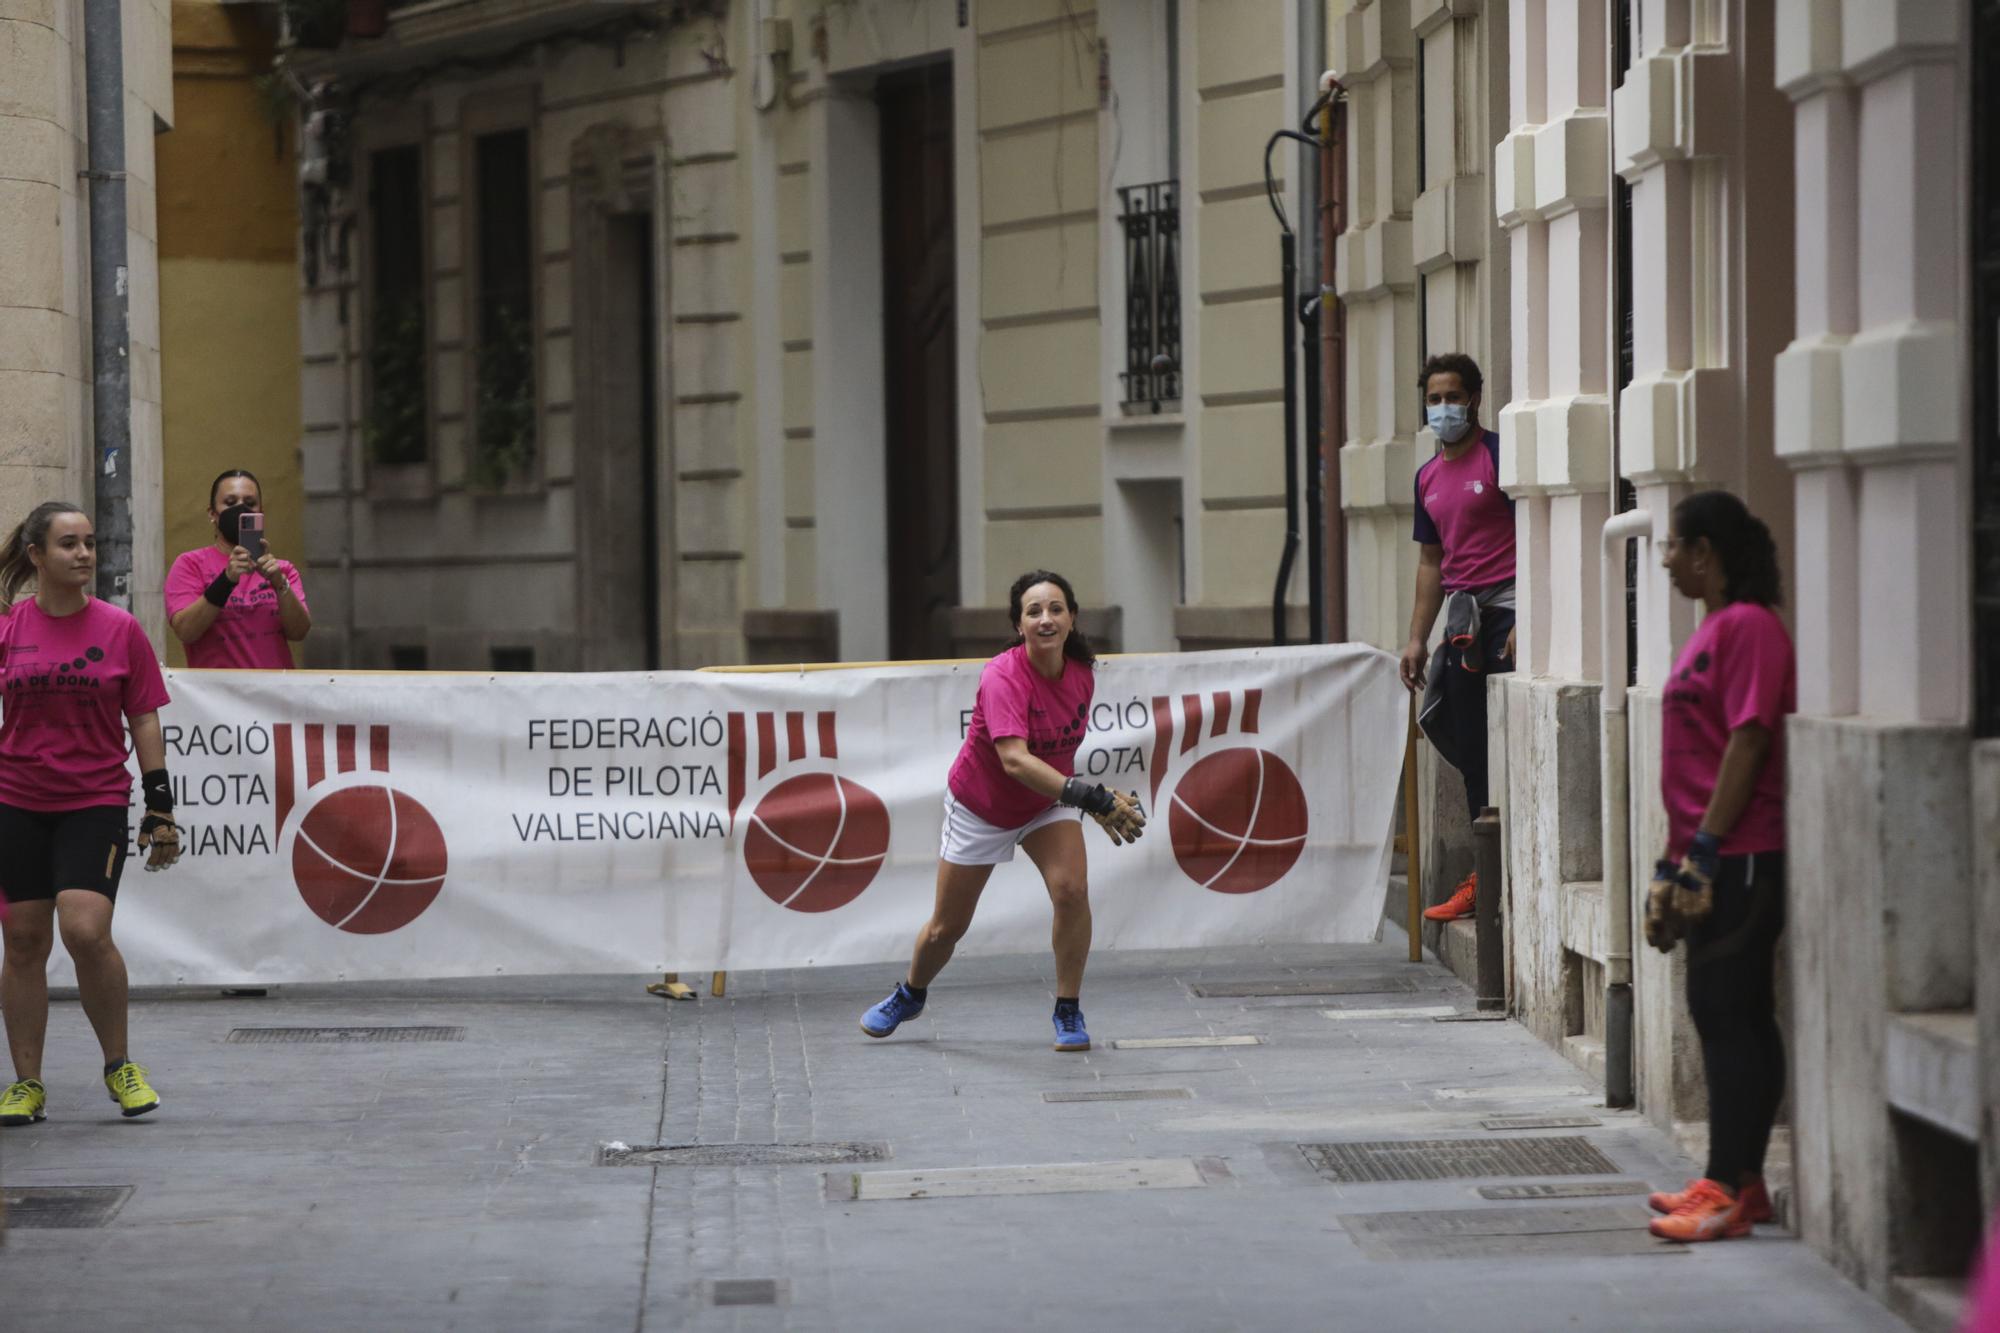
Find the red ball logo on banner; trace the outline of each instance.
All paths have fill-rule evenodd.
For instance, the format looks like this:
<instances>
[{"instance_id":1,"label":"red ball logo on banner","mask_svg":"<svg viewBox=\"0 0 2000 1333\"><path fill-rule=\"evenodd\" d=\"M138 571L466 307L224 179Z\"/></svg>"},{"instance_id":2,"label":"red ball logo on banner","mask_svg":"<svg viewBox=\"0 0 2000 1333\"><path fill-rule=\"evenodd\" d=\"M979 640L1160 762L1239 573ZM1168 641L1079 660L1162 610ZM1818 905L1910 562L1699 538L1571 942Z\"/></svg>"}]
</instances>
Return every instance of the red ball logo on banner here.
<instances>
[{"instance_id":1,"label":"red ball logo on banner","mask_svg":"<svg viewBox=\"0 0 2000 1333\"><path fill-rule=\"evenodd\" d=\"M764 795L751 818L744 840L745 862L755 883L774 902L800 912L828 912L854 900L869 886L887 854L890 828L889 813L879 797L856 782L827 773L808 773L786 779Z\"/></svg>"},{"instance_id":2,"label":"red ball logo on banner","mask_svg":"<svg viewBox=\"0 0 2000 1333\"><path fill-rule=\"evenodd\" d=\"M273 724L275 843L294 828L291 856L294 878L304 904L326 924L353 934L385 934L408 926L439 897L449 860L443 831L433 814L410 794L387 785L391 759L390 727L382 725Z\"/></svg>"},{"instance_id":3,"label":"red ball logo on banner","mask_svg":"<svg viewBox=\"0 0 2000 1333\"><path fill-rule=\"evenodd\" d=\"M1219 893L1246 894L1266 889L1292 869L1303 849L1309 823L1306 794L1286 762L1264 750L1240 747L1207 754L1179 779L1168 810L1168 833L1179 865L1194 882Z\"/></svg>"},{"instance_id":4,"label":"red ball logo on banner","mask_svg":"<svg viewBox=\"0 0 2000 1333\"><path fill-rule=\"evenodd\" d=\"M443 834L433 815L411 796L384 786L371 785L335 789L309 807L300 822L292 857L295 880L305 904L323 920L341 930L359 934L384 934L408 925L429 906L441 890L447 870L447 853Z\"/></svg>"}]
</instances>

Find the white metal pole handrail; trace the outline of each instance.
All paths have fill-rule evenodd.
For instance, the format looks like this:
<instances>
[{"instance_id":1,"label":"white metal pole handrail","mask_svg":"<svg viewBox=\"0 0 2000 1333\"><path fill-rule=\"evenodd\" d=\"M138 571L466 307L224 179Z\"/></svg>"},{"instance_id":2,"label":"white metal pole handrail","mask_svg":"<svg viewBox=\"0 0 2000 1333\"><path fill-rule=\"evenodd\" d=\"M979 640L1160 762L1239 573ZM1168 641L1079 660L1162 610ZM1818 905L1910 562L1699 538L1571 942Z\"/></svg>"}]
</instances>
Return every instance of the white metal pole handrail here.
<instances>
[{"instance_id":1,"label":"white metal pole handrail","mask_svg":"<svg viewBox=\"0 0 2000 1333\"><path fill-rule=\"evenodd\" d=\"M1606 1093L1608 1105L1627 1106L1634 1102L1632 1043L1633 1006L1631 993L1633 928L1630 863L1630 803L1628 753L1627 676L1629 668L1622 601L1625 588L1622 566L1628 540L1651 539L1653 518L1648 510L1638 509L1615 515L1604 524L1600 574L1601 736L1602 848L1608 932L1606 959Z\"/></svg>"}]
</instances>

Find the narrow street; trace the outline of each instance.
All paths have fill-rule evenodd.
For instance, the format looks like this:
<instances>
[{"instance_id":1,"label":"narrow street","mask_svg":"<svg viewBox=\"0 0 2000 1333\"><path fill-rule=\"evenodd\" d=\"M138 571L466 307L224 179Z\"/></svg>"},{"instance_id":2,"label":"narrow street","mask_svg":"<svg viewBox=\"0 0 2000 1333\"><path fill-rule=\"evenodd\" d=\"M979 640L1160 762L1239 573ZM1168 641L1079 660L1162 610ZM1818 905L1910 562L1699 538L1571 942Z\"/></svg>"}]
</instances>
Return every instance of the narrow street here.
<instances>
[{"instance_id":1,"label":"narrow street","mask_svg":"<svg viewBox=\"0 0 2000 1333\"><path fill-rule=\"evenodd\" d=\"M675 1004L645 996L637 979L536 979L140 997L134 1004L135 1049L165 1098L155 1116L124 1123L103 1095L83 1014L72 1000L53 1006L48 1122L0 1136L10 1224L0 1258L7 1327L85 1328L134 1317L159 1330L940 1329L1896 1329L1902 1326L1783 1230L1685 1250L1649 1238L1643 1188L1678 1187L1696 1168L1636 1114L1607 1111L1584 1077L1511 1021L1436 1021L1473 1009L1469 992L1435 964L1409 965L1394 930L1382 945L1131 954L1096 958L1084 997L1096 1048L1082 1056L1049 1050L1050 978L1039 958L961 959L933 989L928 1010L888 1041L868 1041L855 1023L895 968L732 975L727 998ZM448 1028L420 1040L274 1040L256 1028ZM93 1187L70 1204L116 1210L92 1230L46 1229L53 1189ZM743 1165L769 1144L819 1145L788 1165ZM637 1151L662 1144L707 1147L676 1165ZM1384 1151L1401 1140L1448 1140L1450 1149Z\"/></svg>"}]
</instances>

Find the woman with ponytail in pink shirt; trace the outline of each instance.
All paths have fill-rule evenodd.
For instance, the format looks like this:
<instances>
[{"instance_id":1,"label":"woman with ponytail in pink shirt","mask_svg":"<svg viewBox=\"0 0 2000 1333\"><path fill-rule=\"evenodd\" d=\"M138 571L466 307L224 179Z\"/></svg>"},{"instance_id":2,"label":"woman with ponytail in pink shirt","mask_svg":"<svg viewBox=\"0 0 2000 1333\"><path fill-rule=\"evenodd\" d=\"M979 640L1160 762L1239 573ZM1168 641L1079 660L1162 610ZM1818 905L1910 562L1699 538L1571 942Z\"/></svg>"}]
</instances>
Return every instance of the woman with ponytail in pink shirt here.
<instances>
[{"instance_id":1,"label":"woman with ponytail in pink shirt","mask_svg":"<svg viewBox=\"0 0 2000 1333\"><path fill-rule=\"evenodd\" d=\"M1796 706L1795 649L1776 608L1783 600L1776 548L1767 527L1732 494L1712 490L1687 497L1675 507L1662 561L1677 591L1704 604L1705 616L1678 656L1663 691L1662 792L1669 828L1667 853L1656 870L1655 892L1680 905L1685 915L1648 921L1648 938L1668 950L1680 934L1688 940L1687 997L1703 1052L1710 1116L1709 1158L1704 1175L1679 1192L1652 1195L1654 1235L1692 1243L1741 1236L1772 1215L1762 1173L1766 1148L1785 1086L1786 1050L1776 1019L1774 957L1786 914L1784 725Z\"/></svg>"}]
</instances>

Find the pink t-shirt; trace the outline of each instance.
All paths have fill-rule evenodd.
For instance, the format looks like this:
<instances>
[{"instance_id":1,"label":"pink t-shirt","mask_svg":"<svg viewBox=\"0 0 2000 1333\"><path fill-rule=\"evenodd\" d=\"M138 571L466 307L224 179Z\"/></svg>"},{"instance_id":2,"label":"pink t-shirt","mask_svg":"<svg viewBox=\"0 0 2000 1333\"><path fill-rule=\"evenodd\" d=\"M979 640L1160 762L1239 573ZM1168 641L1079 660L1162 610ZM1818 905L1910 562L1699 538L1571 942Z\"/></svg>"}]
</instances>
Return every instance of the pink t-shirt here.
<instances>
[{"instance_id":1,"label":"pink t-shirt","mask_svg":"<svg viewBox=\"0 0 2000 1333\"><path fill-rule=\"evenodd\" d=\"M158 660L141 627L129 613L93 597L77 614L48 617L32 599L19 602L0 621L0 775L0 803L37 811L64 811L128 803L131 781L127 768L126 719L156 711L169 701Z\"/></svg>"},{"instance_id":2,"label":"pink t-shirt","mask_svg":"<svg viewBox=\"0 0 2000 1333\"><path fill-rule=\"evenodd\" d=\"M1984 1257L1977 1270L1960 1327L1961 1333L2000 1333L2000 1215L1989 1221L1987 1233L1989 1238Z\"/></svg>"},{"instance_id":3,"label":"pink t-shirt","mask_svg":"<svg viewBox=\"0 0 2000 1333\"><path fill-rule=\"evenodd\" d=\"M1772 743L1749 802L1721 846L1724 856L1779 851L1785 847L1784 718L1796 710L1796 665L1793 645L1779 616L1769 607L1738 601L1707 615L1681 651L1664 692L1662 740L1662 794L1669 821L1668 859L1678 860L1700 824L1712 795L1731 731L1755 722L1771 733Z\"/></svg>"},{"instance_id":4,"label":"pink t-shirt","mask_svg":"<svg viewBox=\"0 0 2000 1333\"><path fill-rule=\"evenodd\" d=\"M197 668L285 670L294 666L288 640L284 638L277 595L260 573L253 571L238 581L213 625L201 638L184 646L189 667ZM226 567L230 556L212 545L184 552L176 559L165 581L164 596L169 618L201 599L206 589ZM279 566L302 606L305 602L301 580L291 563L280 560Z\"/></svg>"},{"instance_id":5,"label":"pink t-shirt","mask_svg":"<svg viewBox=\"0 0 2000 1333\"><path fill-rule=\"evenodd\" d=\"M1487 430L1480 443L1453 460L1440 451L1417 470L1414 487L1416 504L1413 537L1419 543L1442 546L1441 576L1445 592L1484 588L1513 581L1515 574L1515 527L1511 499L1501 490L1498 480L1499 436Z\"/></svg>"},{"instance_id":6,"label":"pink t-shirt","mask_svg":"<svg viewBox=\"0 0 2000 1333\"><path fill-rule=\"evenodd\" d=\"M1043 677L1030 665L1025 645L1017 645L991 659L983 668L968 733L949 773L948 785L953 796L981 819L998 828L1020 828L1054 804L1004 772L994 741L1008 737L1026 738L1031 753L1067 777L1074 775L1074 755L1085 737L1089 707L1095 692L1093 669L1065 657L1062 677L1054 682Z\"/></svg>"}]
</instances>

